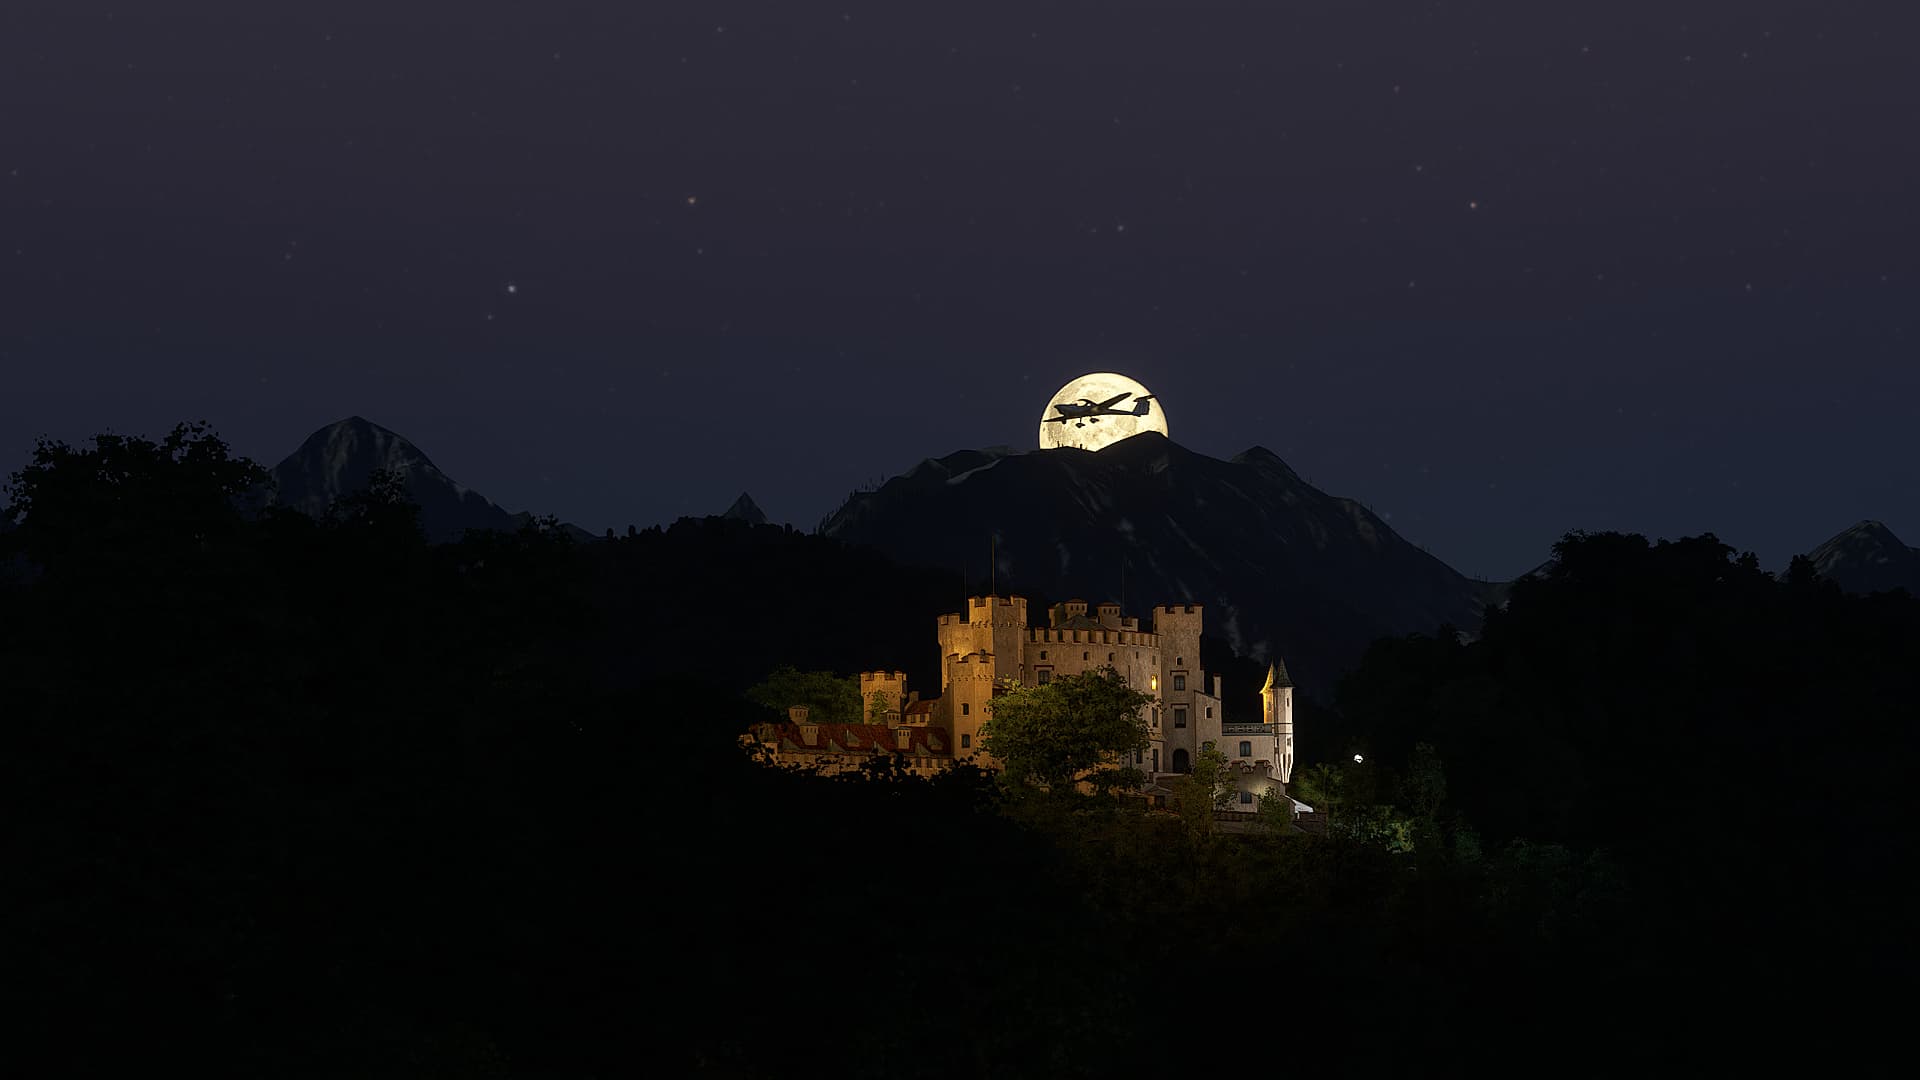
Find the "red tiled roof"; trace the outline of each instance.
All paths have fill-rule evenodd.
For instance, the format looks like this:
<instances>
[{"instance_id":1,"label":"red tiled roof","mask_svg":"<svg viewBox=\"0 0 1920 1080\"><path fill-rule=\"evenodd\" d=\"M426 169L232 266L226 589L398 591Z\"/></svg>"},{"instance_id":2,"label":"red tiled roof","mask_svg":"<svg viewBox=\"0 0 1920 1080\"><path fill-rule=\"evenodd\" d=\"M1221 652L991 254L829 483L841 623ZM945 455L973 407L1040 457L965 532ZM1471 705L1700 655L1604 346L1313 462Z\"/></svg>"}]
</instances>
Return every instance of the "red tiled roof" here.
<instances>
[{"instance_id":1,"label":"red tiled roof","mask_svg":"<svg viewBox=\"0 0 1920 1080\"><path fill-rule=\"evenodd\" d=\"M915 715L933 712L938 698L918 700L909 704L904 711L908 715Z\"/></svg>"},{"instance_id":2,"label":"red tiled roof","mask_svg":"<svg viewBox=\"0 0 1920 1080\"><path fill-rule=\"evenodd\" d=\"M784 751L821 753L886 754L900 753L910 756L949 756L949 734L942 728L916 726L893 729L884 725L823 723L805 725L817 729L812 744L804 740L800 724L779 723L765 726L769 730L761 737ZM909 732L908 746L899 747L895 731Z\"/></svg>"}]
</instances>

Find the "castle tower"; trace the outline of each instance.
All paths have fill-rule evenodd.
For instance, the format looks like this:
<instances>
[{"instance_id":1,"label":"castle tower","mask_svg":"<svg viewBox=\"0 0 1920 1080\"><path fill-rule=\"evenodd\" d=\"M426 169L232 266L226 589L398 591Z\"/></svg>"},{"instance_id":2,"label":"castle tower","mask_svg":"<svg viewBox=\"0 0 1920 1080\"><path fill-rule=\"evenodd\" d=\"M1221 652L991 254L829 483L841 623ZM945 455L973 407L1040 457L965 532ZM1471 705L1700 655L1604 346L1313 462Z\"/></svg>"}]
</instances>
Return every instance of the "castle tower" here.
<instances>
[{"instance_id":1,"label":"castle tower","mask_svg":"<svg viewBox=\"0 0 1920 1080\"><path fill-rule=\"evenodd\" d=\"M1157 605L1153 610L1153 629L1158 640L1160 669L1153 688L1161 703L1160 729L1164 735L1166 752L1165 769L1172 772L1188 772L1207 736L1203 729L1210 703L1201 699L1204 690L1199 651L1203 612L1201 605Z\"/></svg>"},{"instance_id":2,"label":"castle tower","mask_svg":"<svg viewBox=\"0 0 1920 1080\"><path fill-rule=\"evenodd\" d=\"M977 649L991 654L996 660L995 678L1023 678L1020 659L1027 628L1027 600L1022 596L988 596L969 599L969 617L974 629Z\"/></svg>"},{"instance_id":3,"label":"castle tower","mask_svg":"<svg viewBox=\"0 0 1920 1080\"><path fill-rule=\"evenodd\" d=\"M1294 759L1294 737L1292 692L1293 684L1282 661L1277 659L1271 664L1266 682L1261 691L1263 707L1263 722L1272 726L1275 737L1275 777L1284 785L1290 783Z\"/></svg>"},{"instance_id":4,"label":"castle tower","mask_svg":"<svg viewBox=\"0 0 1920 1080\"><path fill-rule=\"evenodd\" d=\"M1001 677L1020 678L1020 660L1027 627L1027 600L1019 596L989 596L969 597L966 612L938 616L938 633L942 662L942 692L952 679L952 665L955 658L981 652L999 659L1007 668L996 672Z\"/></svg>"},{"instance_id":5,"label":"castle tower","mask_svg":"<svg viewBox=\"0 0 1920 1080\"><path fill-rule=\"evenodd\" d=\"M982 750L980 731L988 720L996 674L995 656L988 653L977 652L951 659L947 691L940 701L952 737L951 750L955 761L973 760L977 763L990 766L998 764Z\"/></svg>"},{"instance_id":6,"label":"castle tower","mask_svg":"<svg viewBox=\"0 0 1920 1080\"><path fill-rule=\"evenodd\" d=\"M906 677L903 671L862 671L859 677L863 716L868 723L885 723L892 727L901 724L906 696ZM885 715L877 718L872 715L876 693L884 700Z\"/></svg>"}]
</instances>

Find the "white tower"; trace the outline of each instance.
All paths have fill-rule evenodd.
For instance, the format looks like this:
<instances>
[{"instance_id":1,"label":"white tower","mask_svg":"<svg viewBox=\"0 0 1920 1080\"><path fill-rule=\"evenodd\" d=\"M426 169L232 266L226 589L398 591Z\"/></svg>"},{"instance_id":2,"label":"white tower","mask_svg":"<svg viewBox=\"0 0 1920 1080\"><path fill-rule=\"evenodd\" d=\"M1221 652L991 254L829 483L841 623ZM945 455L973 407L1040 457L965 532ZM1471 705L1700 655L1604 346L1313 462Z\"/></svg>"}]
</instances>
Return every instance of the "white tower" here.
<instances>
[{"instance_id":1,"label":"white tower","mask_svg":"<svg viewBox=\"0 0 1920 1080\"><path fill-rule=\"evenodd\" d=\"M1266 682L1261 691L1263 706L1263 723L1271 725L1275 738L1275 777L1284 785L1290 783L1294 760L1294 734L1292 693L1293 685L1282 661L1276 660L1270 667Z\"/></svg>"}]
</instances>

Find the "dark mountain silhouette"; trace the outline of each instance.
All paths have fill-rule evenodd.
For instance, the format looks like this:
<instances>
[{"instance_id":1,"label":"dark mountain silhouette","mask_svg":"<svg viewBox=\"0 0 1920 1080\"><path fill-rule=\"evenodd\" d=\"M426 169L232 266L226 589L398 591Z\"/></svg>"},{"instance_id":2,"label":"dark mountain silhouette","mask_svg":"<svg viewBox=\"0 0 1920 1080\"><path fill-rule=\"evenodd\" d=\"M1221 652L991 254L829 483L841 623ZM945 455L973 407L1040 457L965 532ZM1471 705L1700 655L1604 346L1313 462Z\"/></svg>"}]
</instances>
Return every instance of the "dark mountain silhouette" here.
<instances>
[{"instance_id":1,"label":"dark mountain silhouette","mask_svg":"<svg viewBox=\"0 0 1920 1080\"><path fill-rule=\"evenodd\" d=\"M1237 653L1261 660L1283 657L1308 691L1323 695L1377 637L1431 631L1446 623L1467 631L1477 627L1487 590L1401 538L1361 504L1316 490L1267 449L1255 447L1227 462L1192 452L1156 434L1144 434L1096 452L1065 450L1033 452L963 451L921 464L873 491L856 493L821 525L824 534L877 548L899 560L964 572L974 590L986 588L990 543L995 543L997 587L1062 598L1117 599L1144 617L1153 603L1192 602L1207 605L1207 629Z\"/></svg>"},{"instance_id":2,"label":"dark mountain silhouette","mask_svg":"<svg viewBox=\"0 0 1920 1080\"><path fill-rule=\"evenodd\" d=\"M430 541L454 542L469 528L513 531L535 519L529 512L512 513L452 479L404 436L355 415L318 430L271 470L276 487L272 502L317 517L324 516L337 498L366 488L376 468L399 473L410 496L420 507L420 521ZM561 526L577 540L593 539L592 535L572 525Z\"/></svg>"},{"instance_id":3,"label":"dark mountain silhouette","mask_svg":"<svg viewBox=\"0 0 1920 1080\"><path fill-rule=\"evenodd\" d=\"M747 492L742 492L730 507L720 516L730 520L736 520L756 525L768 523L768 518Z\"/></svg>"},{"instance_id":4,"label":"dark mountain silhouette","mask_svg":"<svg viewBox=\"0 0 1920 1080\"><path fill-rule=\"evenodd\" d=\"M1903 588L1920 597L1920 550L1907 546L1883 522L1864 520L1820 544L1808 556L1818 573L1834 581L1847 591L1865 594Z\"/></svg>"}]
</instances>

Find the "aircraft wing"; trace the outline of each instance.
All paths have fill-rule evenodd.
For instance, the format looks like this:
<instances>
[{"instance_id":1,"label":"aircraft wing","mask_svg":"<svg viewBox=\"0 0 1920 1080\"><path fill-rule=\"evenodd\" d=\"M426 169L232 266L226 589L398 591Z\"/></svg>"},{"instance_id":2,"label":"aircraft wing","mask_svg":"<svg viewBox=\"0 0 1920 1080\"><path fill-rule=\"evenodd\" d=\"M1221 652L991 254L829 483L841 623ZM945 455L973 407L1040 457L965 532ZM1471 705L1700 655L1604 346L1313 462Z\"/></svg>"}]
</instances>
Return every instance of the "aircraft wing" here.
<instances>
[{"instance_id":1,"label":"aircraft wing","mask_svg":"<svg viewBox=\"0 0 1920 1080\"><path fill-rule=\"evenodd\" d=\"M1131 392L1123 392L1118 395L1100 403L1095 408L1102 410L1110 409L1122 400L1129 396Z\"/></svg>"}]
</instances>

